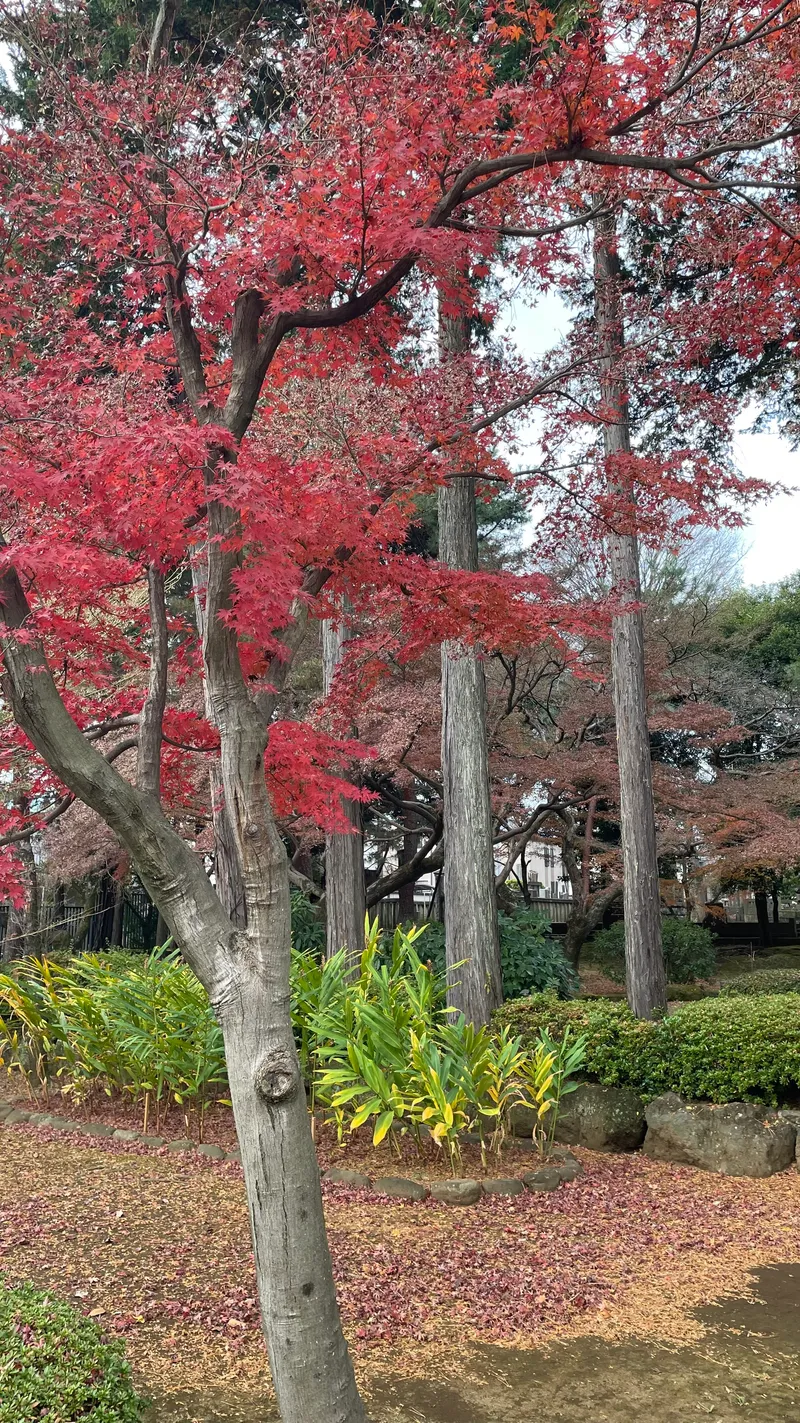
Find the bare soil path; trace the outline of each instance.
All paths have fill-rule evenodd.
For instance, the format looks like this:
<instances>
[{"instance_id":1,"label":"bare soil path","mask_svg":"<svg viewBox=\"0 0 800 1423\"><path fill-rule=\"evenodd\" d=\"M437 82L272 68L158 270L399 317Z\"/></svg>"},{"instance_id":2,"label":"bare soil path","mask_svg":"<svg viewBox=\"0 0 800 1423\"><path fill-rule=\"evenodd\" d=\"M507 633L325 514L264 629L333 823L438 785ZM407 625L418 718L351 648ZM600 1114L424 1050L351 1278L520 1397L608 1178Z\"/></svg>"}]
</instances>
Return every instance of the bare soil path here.
<instances>
[{"instance_id":1,"label":"bare soil path","mask_svg":"<svg viewBox=\"0 0 800 1423\"><path fill-rule=\"evenodd\" d=\"M344 1322L376 1423L540 1423L584 1423L672 1423L695 1418L790 1423L800 1419L796 1298L800 1273L800 1178L794 1170L764 1181L733 1180L647 1160L579 1152L586 1174L552 1193L491 1199L466 1208L392 1201L372 1193L325 1185L325 1203ZM25 1279L56 1290L124 1340L141 1386L153 1399L153 1423L265 1423L274 1416L259 1328L241 1172L234 1163L150 1151L138 1144L97 1141L19 1125L0 1129L0 1266L10 1281ZM768 1303L746 1303L754 1272L763 1269L754 1288Z\"/></svg>"}]
</instances>

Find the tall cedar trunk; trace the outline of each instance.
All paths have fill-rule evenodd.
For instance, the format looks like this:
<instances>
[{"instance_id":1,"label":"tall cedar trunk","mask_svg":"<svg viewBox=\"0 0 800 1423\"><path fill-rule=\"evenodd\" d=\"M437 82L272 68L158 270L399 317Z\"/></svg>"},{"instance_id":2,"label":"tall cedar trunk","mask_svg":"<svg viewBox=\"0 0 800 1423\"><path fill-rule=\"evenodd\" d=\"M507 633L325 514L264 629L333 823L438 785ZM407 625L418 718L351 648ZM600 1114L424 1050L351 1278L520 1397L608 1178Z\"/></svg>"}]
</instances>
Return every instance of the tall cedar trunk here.
<instances>
[{"instance_id":1,"label":"tall cedar trunk","mask_svg":"<svg viewBox=\"0 0 800 1423\"><path fill-rule=\"evenodd\" d=\"M620 785L620 813L623 859L627 997L635 1016L648 1019L666 1007L666 981L662 948L658 868L645 678L644 625L640 607L612 618L612 677ZM628 454L631 450L627 394L617 369L624 342L621 308L619 300L616 225L613 212L596 219L595 250L595 310L601 353L601 391L605 415L604 440L606 457ZM615 596L625 603L641 602L638 542L634 532L619 532L608 536L608 553ZM626 501L630 495L622 475L616 489Z\"/></svg>"},{"instance_id":2,"label":"tall cedar trunk","mask_svg":"<svg viewBox=\"0 0 800 1423\"><path fill-rule=\"evenodd\" d=\"M766 891L756 891L754 895L761 947L768 947L771 942L771 935L768 906L768 897Z\"/></svg>"},{"instance_id":3,"label":"tall cedar trunk","mask_svg":"<svg viewBox=\"0 0 800 1423\"><path fill-rule=\"evenodd\" d=\"M366 905L365 894L364 855L361 802L342 795L339 803L353 829L351 833L327 833L325 842L326 938L328 958L346 947L349 956L360 956L364 946ZM330 691L348 634L343 624L326 619L322 626L324 681L326 696Z\"/></svg>"},{"instance_id":4,"label":"tall cedar trunk","mask_svg":"<svg viewBox=\"0 0 800 1423\"><path fill-rule=\"evenodd\" d=\"M419 836L414 824L415 818L412 811L404 811L404 829L400 859L400 864L405 865L411 862L417 850ZM413 921L415 916L415 892L416 880L412 879L400 887L398 893L398 923Z\"/></svg>"},{"instance_id":5,"label":"tall cedar trunk","mask_svg":"<svg viewBox=\"0 0 800 1423\"><path fill-rule=\"evenodd\" d=\"M124 903L124 882L116 877L113 884L113 914L110 933L110 944L116 947L122 947L122 934Z\"/></svg>"},{"instance_id":6,"label":"tall cedar trunk","mask_svg":"<svg viewBox=\"0 0 800 1423\"><path fill-rule=\"evenodd\" d=\"M486 693L484 671L479 649L452 642L442 644L441 671L444 856L443 886L446 950L449 982L448 1002L477 1026L484 1024L502 1000L499 941L495 883L486 718ZM460 477L439 488L439 556L450 568L477 571L478 561L475 489L473 478ZM442 360L469 350L469 328L467 318L440 315L440 345Z\"/></svg>"}]
</instances>

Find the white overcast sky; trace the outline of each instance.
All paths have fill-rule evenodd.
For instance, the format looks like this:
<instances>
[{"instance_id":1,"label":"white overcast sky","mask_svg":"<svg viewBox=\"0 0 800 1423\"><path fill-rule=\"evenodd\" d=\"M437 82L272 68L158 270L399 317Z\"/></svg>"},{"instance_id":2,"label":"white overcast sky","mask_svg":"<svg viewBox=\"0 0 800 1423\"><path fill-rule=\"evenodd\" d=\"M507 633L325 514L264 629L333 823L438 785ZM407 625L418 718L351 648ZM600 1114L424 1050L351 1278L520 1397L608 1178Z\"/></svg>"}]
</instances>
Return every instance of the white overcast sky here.
<instances>
[{"instance_id":1,"label":"white overcast sky","mask_svg":"<svg viewBox=\"0 0 800 1423\"><path fill-rule=\"evenodd\" d=\"M742 531L744 554L741 565L742 581L752 586L778 582L800 569L800 450L795 451L775 433L750 434L745 431L755 416L755 411L744 420L735 445L735 454L740 470L746 475L766 479L779 488L786 485L791 492L778 494L753 509L749 522ZM533 308L521 300L512 301L499 327L529 360L542 355L568 330L569 314L555 292L542 297Z\"/></svg>"}]
</instances>

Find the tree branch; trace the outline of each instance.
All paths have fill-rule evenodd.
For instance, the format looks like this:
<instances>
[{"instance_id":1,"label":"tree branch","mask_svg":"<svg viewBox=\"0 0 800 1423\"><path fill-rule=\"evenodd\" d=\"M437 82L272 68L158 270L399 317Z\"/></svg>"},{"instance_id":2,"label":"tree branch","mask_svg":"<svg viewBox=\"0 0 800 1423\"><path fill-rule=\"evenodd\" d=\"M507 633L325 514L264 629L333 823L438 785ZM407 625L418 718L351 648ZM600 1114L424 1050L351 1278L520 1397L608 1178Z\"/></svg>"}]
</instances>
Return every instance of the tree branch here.
<instances>
[{"instance_id":1,"label":"tree branch","mask_svg":"<svg viewBox=\"0 0 800 1423\"><path fill-rule=\"evenodd\" d=\"M171 826L156 802L125 780L83 734L67 710L56 685L29 605L16 570L8 566L0 576L0 640L4 669L2 685L15 719L43 758L73 795L80 798L103 818L132 856L139 874L212 998L219 987L219 976L228 966L228 951L234 932L206 875L202 863ZM7 546L0 534L0 548Z\"/></svg>"}]
</instances>

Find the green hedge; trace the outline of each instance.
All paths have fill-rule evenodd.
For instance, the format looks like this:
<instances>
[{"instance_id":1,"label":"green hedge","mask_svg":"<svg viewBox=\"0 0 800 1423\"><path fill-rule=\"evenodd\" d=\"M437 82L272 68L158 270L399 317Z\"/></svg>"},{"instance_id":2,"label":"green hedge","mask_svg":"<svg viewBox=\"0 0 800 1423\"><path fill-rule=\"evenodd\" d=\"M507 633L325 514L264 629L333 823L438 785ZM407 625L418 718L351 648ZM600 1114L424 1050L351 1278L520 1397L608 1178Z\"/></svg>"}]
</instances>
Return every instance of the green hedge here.
<instances>
[{"instance_id":1,"label":"green hedge","mask_svg":"<svg viewBox=\"0 0 800 1423\"><path fill-rule=\"evenodd\" d=\"M648 1099L670 1090L689 1098L709 1101L760 1100L776 1106L792 1097L800 1087L800 1007L788 996L763 996L708 999L682 1007L663 1020L653 1023L635 1019L625 1004L606 1001L562 1003L546 994L506 1004L494 1017L498 1024L505 1024L529 1042L544 1028L560 1035L566 1026L586 1036L585 1074L605 1084L632 1087Z\"/></svg>"},{"instance_id":2,"label":"green hedge","mask_svg":"<svg viewBox=\"0 0 800 1423\"><path fill-rule=\"evenodd\" d=\"M125 1423L139 1423L145 1406L132 1387L129 1367L119 1346L105 1341L97 1327L65 1303L29 1285L8 1289L0 1283L0 1423Z\"/></svg>"},{"instance_id":3,"label":"green hedge","mask_svg":"<svg viewBox=\"0 0 800 1423\"><path fill-rule=\"evenodd\" d=\"M720 989L720 996L728 997L758 995L777 995L791 993L800 994L800 968L777 968L761 970L739 975L725 982Z\"/></svg>"},{"instance_id":4,"label":"green hedge","mask_svg":"<svg viewBox=\"0 0 800 1423\"><path fill-rule=\"evenodd\" d=\"M537 910L521 909L511 914L500 913L498 917L502 984L504 998L513 999L528 993L554 992L559 998L567 1000L575 996L579 986L578 978L566 958L560 945L551 934L549 921ZM429 959L438 972L445 973L445 926L438 921L431 921L425 928L424 937L419 940L419 951L423 960Z\"/></svg>"},{"instance_id":5,"label":"green hedge","mask_svg":"<svg viewBox=\"0 0 800 1423\"><path fill-rule=\"evenodd\" d=\"M716 966L716 951L710 931L685 919L663 917L662 922L662 941L667 979L672 984L687 984L699 978L706 979L714 974ZM614 981L622 983L625 979L625 926L622 920L596 933L583 951L586 961L597 965Z\"/></svg>"}]
</instances>

